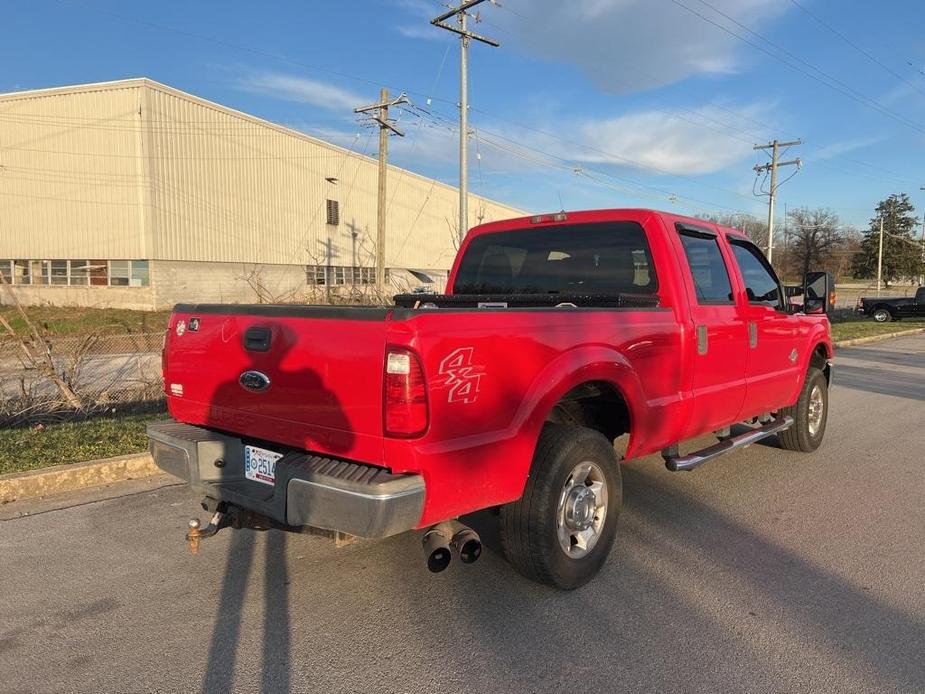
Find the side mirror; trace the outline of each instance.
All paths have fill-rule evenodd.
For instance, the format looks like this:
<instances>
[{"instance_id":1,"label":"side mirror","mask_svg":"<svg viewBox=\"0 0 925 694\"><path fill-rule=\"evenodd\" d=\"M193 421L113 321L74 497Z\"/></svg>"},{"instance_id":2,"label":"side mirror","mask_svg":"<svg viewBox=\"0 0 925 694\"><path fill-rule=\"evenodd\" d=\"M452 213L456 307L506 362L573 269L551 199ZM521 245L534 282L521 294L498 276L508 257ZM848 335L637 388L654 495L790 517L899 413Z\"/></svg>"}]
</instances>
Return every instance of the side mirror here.
<instances>
[{"instance_id":1,"label":"side mirror","mask_svg":"<svg viewBox=\"0 0 925 694\"><path fill-rule=\"evenodd\" d=\"M805 275L803 284L804 294L804 310L806 314L827 314L834 311L836 298L835 287L835 278L832 273L824 272L810 272Z\"/></svg>"}]
</instances>

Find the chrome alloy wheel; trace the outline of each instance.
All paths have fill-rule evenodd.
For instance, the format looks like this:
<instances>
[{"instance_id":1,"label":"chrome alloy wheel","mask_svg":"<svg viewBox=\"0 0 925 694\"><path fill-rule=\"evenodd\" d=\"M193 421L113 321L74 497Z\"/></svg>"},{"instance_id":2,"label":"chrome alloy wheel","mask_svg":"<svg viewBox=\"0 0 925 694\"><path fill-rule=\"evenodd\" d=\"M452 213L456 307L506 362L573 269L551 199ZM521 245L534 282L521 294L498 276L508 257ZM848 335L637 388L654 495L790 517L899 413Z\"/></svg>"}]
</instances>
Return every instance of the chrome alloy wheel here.
<instances>
[{"instance_id":1,"label":"chrome alloy wheel","mask_svg":"<svg viewBox=\"0 0 925 694\"><path fill-rule=\"evenodd\" d=\"M606 478L600 466L590 461L585 461L575 466L567 478L560 495L557 511L557 533L560 546L564 553L571 558L581 558L590 552L599 540L606 519L608 498Z\"/></svg>"},{"instance_id":2,"label":"chrome alloy wheel","mask_svg":"<svg viewBox=\"0 0 925 694\"><path fill-rule=\"evenodd\" d=\"M815 437L821 426L823 419L825 405L822 390L819 385L815 385L812 390L809 397L807 420L808 420L808 431L811 437Z\"/></svg>"}]
</instances>

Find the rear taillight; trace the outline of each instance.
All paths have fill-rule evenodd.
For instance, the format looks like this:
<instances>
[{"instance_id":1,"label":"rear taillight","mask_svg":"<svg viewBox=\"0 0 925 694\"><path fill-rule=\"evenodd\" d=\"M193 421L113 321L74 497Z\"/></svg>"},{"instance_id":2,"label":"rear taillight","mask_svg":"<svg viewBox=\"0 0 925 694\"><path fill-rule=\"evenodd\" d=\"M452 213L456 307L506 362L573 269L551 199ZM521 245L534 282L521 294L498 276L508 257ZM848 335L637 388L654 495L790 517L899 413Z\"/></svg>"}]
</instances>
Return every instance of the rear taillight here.
<instances>
[{"instance_id":1,"label":"rear taillight","mask_svg":"<svg viewBox=\"0 0 925 694\"><path fill-rule=\"evenodd\" d=\"M386 435L405 438L419 436L427 429L429 417L425 379L422 367L418 358L412 351L401 348L388 348L386 354L384 385L384 426Z\"/></svg>"}]
</instances>

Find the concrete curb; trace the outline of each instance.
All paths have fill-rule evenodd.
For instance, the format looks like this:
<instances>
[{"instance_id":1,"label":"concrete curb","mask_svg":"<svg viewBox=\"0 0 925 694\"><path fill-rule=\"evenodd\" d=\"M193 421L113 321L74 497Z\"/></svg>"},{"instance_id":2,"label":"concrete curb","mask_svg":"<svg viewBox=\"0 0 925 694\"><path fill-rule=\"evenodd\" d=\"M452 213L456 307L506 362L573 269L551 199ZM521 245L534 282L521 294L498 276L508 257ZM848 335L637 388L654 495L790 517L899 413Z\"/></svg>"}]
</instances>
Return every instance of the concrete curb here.
<instances>
[{"instance_id":1,"label":"concrete curb","mask_svg":"<svg viewBox=\"0 0 925 694\"><path fill-rule=\"evenodd\" d=\"M149 453L141 453L78 463L55 466L33 471L0 475L0 504L20 500L36 498L158 474L162 471L155 465Z\"/></svg>"},{"instance_id":2,"label":"concrete curb","mask_svg":"<svg viewBox=\"0 0 925 694\"><path fill-rule=\"evenodd\" d=\"M879 335L877 335L834 342L835 348L847 347L875 342L896 337L913 335L925 332L925 328L918 328Z\"/></svg>"}]
</instances>

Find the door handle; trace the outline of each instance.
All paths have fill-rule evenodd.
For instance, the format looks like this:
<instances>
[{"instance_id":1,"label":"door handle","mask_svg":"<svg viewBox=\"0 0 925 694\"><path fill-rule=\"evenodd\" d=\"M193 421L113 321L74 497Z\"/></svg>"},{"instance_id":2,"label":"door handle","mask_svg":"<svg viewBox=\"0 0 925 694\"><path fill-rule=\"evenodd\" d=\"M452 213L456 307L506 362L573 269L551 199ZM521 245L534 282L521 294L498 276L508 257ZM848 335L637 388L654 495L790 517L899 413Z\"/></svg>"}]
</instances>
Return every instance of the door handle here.
<instances>
[{"instance_id":1,"label":"door handle","mask_svg":"<svg viewBox=\"0 0 925 694\"><path fill-rule=\"evenodd\" d=\"M756 348L758 343L758 336L757 323L754 321L750 321L748 324L749 342L750 348Z\"/></svg>"},{"instance_id":2,"label":"door handle","mask_svg":"<svg viewBox=\"0 0 925 694\"><path fill-rule=\"evenodd\" d=\"M706 325L698 325L696 329L697 335L697 349L698 355L703 355L707 354L708 348L708 330Z\"/></svg>"}]
</instances>

